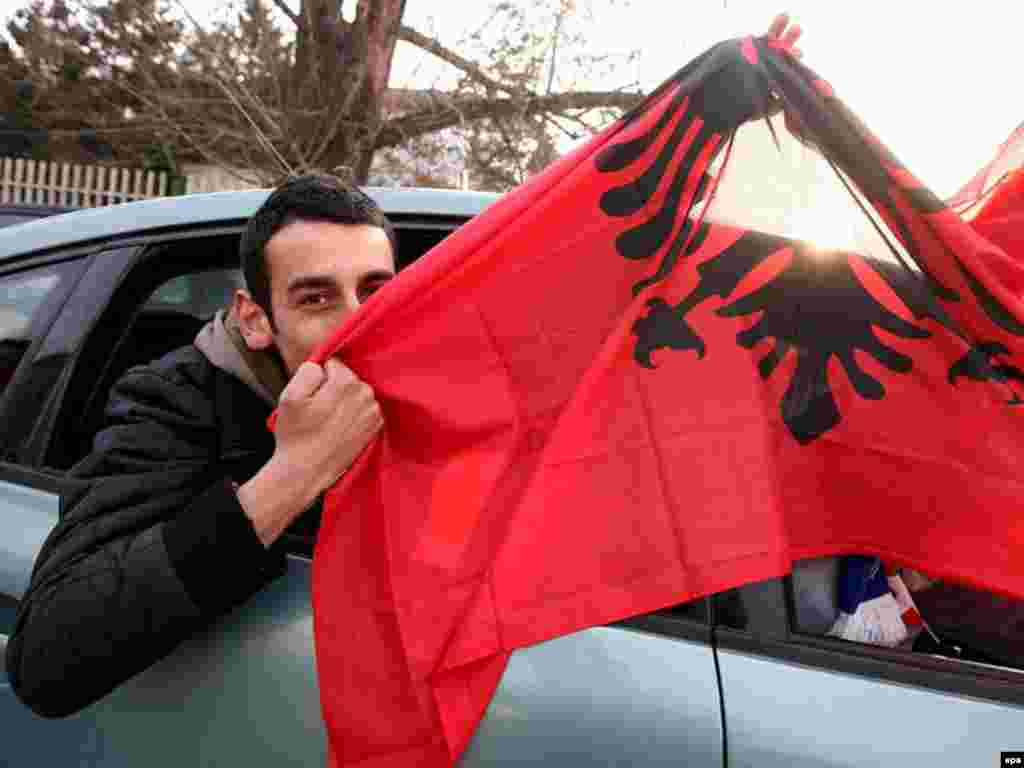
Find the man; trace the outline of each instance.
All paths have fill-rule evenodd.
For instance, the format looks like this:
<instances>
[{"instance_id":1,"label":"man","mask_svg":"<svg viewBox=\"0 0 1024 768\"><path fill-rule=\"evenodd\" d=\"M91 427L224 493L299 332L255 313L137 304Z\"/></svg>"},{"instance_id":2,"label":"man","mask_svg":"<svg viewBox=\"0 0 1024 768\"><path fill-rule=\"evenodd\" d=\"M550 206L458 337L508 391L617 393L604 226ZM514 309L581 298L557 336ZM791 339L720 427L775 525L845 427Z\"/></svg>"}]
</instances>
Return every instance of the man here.
<instances>
[{"instance_id":1,"label":"man","mask_svg":"<svg viewBox=\"0 0 1024 768\"><path fill-rule=\"evenodd\" d=\"M243 602L281 571L284 555L273 546L286 528L347 470L380 429L383 420L371 390L335 359L322 367L304 361L341 321L395 274L393 235L382 213L366 195L329 177L306 175L280 186L249 221L240 246L248 291L238 291L230 314L220 315L189 345L150 365L132 369L115 385L107 409L107 425L95 438L93 452L69 472L78 488L66 498L64 515L41 549L7 649L7 673L15 692L38 715L67 716L92 703L173 650L184 639ZM768 30L793 50L801 31L779 15ZM264 425L276 402L279 413L273 436Z\"/></svg>"},{"instance_id":2,"label":"man","mask_svg":"<svg viewBox=\"0 0 1024 768\"><path fill-rule=\"evenodd\" d=\"M314 347L395 273L393 235L384 215L366 195L329 177L305 176L278 187L249 222L240 245L248 291L238 291L230 314L220 313L198 336L195 344L128 372L114 387L107 410L107 425L95 438L93 452L68 473L79 488L69 496L62 518L43 546L7 648L7 673L19 697L41 716L66 716L94 702L171 651L185 638L251 596L283 569L283 553L273 546L281 535L352 463L383 423L371 390L337 360L322 367L304 361ZM264 426L279 394L278 419L274 436Z\"/></svg>"}]
</instances>

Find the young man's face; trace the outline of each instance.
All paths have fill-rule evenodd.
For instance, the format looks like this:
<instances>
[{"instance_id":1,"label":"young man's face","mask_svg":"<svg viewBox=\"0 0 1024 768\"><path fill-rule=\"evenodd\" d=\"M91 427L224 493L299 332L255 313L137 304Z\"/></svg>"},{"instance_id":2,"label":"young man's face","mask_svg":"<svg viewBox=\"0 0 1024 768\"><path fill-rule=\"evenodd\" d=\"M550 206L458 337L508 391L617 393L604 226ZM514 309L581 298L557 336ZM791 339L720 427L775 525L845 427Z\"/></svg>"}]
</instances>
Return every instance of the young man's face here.
<instances>
[{"instance_id":1,"label":"young man's face","mask_svg":"<svg viewBox=\"0 0 1024 768\"><path fill-rule=\"evenodd\" d=\"M285 226L270 239L265 250L265 263L269 279L273 327L260 307L242 291L235 305L247 344L255 350L275 345L290 376L345 318L354 312L376 290L395 275L395 266L390 242L383 228L370 225L298 220Z\"/></svg>"}]
</instances>

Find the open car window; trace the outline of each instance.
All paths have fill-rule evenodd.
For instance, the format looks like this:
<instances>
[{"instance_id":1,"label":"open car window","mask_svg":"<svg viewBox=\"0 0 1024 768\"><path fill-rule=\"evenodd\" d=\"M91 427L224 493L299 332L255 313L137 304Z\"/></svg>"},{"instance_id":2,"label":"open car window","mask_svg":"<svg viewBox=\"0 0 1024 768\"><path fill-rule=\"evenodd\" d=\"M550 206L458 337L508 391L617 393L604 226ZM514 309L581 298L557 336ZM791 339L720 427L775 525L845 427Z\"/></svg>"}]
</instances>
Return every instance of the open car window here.
<instances>
[{"instance_id":1,"label":"open car window","mask_svg":"<svg viewBox=\"0 0 1024 768\"><path fill-rule=\"evenodd\" d=\"M841 557L797 561L788 576L741 586L712 596L712 621L716 646L725 651L778 660L783 666L792 663L837 673L932 690L936 692L1010 703L1016 706L1024 705L1024 662L1019 651L1021 605L986 592L957 588L940 615L916 582L912 594L931 632L909 625L905 635L888 625L884 633L877 625L876 616L886 614L884 606L872 605L851 625L848 612L851 582L859 585L858 575L872 570L844 567ZM851 556L857 566L876 559L855 554ZM913 620L899 613L895 617L913 626Z\"/></svg>"},{"instance_id":2,"label":"open car window","mask_svg":"<svg viewBox=\"0 0 1024 768\"><path fill-rule=\"evenodd\" d=\"M86 456L96 433L102 428L105 408L111 387L129 367L149 362L193 341L199 330L218 310L229 306L236 290L245 286L238 259L238 233L204 236L196 233L173 240L163 239L143 248L134 265L123 279L83 346L46 460L48 466L65 469ZM451 233L464 219L399 216L392 219L397 234L399 269L411 264ZM295 554L310 555L319 523L318 515L308 513L293 524L285 541Z\"/></svg>"},{"instance_id":3,"label":"open car window","mask_svg":"<svg viewBox=\"0 0 1024 768\"><path fill-rule=\"evenodd\" d=\"M799 562L792 573L793 630L799 634L834 638L848 642L1024 670L1024 602L958 584L943 582L911 569L896 568L879 558L861 555L841 556Z\"/></svg>"}]
</instances>

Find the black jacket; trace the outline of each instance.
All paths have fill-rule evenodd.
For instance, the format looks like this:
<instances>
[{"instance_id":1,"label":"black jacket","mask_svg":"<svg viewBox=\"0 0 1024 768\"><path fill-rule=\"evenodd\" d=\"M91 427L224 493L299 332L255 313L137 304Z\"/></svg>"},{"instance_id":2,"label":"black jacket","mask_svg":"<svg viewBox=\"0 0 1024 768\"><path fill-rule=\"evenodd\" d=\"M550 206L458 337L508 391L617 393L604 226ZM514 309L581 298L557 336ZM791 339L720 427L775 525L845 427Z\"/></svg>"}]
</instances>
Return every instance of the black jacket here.
<instances>
[{"instance_id":1,"label":"black jacket","mask_svg":"<svg viewBox=\"0 0 1024 768\"><path fill-rule=\"evenodd\" d=\"M284 569L284 557L278 546L265 549L237 500L231 481L245 482L270 458L275 443L264 425L271 407L237 378L215 367L192 345L176 351L150 365L132 369L114 386L107 410L107 426L96 436L92 453L69 472L70 492L64 495L61 517L39 554L7 648L6 665L11 684L23 702L43 717L63 717L91 704L174 649L184 639L248 598Z\"/></svg>"}]
</instances>

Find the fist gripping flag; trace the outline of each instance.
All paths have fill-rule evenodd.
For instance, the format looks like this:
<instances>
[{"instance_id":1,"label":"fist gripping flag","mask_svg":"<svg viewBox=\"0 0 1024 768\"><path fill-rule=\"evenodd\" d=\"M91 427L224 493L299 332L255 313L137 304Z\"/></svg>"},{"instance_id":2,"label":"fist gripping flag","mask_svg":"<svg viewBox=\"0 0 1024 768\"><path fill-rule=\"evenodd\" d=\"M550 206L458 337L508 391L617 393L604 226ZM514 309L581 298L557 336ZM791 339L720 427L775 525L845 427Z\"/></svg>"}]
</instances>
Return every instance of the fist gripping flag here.
<instances>
[{"instance_id":1,"label":"fist gripping flag","mask_svg":"<svg viewBox=\"0 0 1024 768\"><path fill-rule=\"evenodd\" d=\"M312 567L316 654L332 766L450 766L465 750L513 651L530 644L788 572L794 559L856 552L1011 596L1024 596L1020 472L1024 433L1024 277L1017 254L988 240L920 184L817 76L776 43L750 38L720 43L680 70L629 114L459 230L372 298L314 357L339 356L375 389L387 422L380 438L328 494Z\"/></svg>"}]
</instances>

